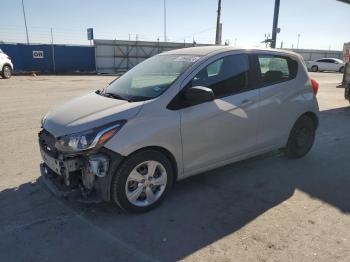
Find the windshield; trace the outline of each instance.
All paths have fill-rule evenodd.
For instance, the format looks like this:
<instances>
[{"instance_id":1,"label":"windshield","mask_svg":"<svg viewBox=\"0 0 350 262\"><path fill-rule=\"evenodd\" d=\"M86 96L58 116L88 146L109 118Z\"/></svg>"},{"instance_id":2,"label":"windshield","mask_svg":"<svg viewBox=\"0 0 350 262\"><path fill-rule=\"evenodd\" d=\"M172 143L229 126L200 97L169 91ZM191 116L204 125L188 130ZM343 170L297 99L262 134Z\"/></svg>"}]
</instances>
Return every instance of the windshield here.
<instances>
[{"instance_id":1,"label":"windshield","mask_svg":"<svg viewBox=\"0 0 350 262\"><path fill-rule=\"evenodd\" d=\"M140 100L145 100L157 97L170 87L170 86L187 68L200 58L199 56L183 55L157 55L142 62L130 70L114 82L104 90L104 94L112 94L118 97L122 97L131 101Z\"/></svg>"}]
</instances>

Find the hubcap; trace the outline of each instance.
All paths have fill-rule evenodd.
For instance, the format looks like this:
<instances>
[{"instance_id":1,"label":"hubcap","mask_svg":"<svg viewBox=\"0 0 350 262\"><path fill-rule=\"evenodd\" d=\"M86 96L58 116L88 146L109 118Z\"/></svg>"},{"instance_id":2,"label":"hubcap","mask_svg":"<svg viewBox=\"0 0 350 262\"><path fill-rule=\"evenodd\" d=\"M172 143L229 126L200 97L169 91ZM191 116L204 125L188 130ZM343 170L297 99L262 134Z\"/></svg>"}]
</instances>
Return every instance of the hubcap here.
<instances>
[{"instance_id":1,"label":"hubcap","mask_svg":"<svg viewBox=\"0 0 350 262\"><path fill-rule=\"evenodd\" d=\"M5 66L3 70L4 70L4 73L5 77L9 77L11 75L11 71L9 67L7 66Z\"/></svg>"},{"instance_id":2,"label":"hubcap","mask_svg":"<svg viewBox=\"0 0 350 262\"><path fill-rule=\"evenodd\" d=\"M126 195L129 202L136 206L140 206L142 207L151 205L159 199L163 193L166 187L167 181L167 175L166 171L164 167L161 163L152 160L143 162L135 167L131 172L128 177L126 182L125 189Z\"/></svg>"}]
</instances>

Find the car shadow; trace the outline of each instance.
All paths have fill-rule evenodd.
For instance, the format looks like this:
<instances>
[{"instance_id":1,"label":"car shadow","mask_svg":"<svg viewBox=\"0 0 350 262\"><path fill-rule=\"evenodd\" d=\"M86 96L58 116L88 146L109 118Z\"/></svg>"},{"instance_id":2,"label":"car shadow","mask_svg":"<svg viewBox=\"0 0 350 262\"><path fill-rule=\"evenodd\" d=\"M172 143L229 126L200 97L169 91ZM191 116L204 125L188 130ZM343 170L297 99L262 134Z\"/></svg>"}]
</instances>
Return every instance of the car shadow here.
<instances>
[{"instance_id":1,"label":"car shadow","mask_svg":"<svg viewBox=\"0 0 350 262\"><path fill-rule=\"evenodd\" d=\"M350 108L345 107L320 112L320 126L315 144L311 152L304 158L297 160L288 160L278 151L273 152L213 170L184 180L176 184L164 203L153 211L143 214L126 214L112 204L106 203L97 205L85 204L56 199L36 182L24 184L17 188L7 189L0 192L2 231L0 239L0 258L6 254L4 261L28 254L35 260L47 257L55 258L59 261L71 258L103 261L124 260L128 261L147 260L175 261L183 258L235 232L272 208L288 200L296 190L300 190L311 196L331 205L346 214L350 213L350 202L348 198L350 186L350 176L345 168L349 162L350 146ZM21 246L21 255L16 251Z\"/></svg>"}]
</instances>

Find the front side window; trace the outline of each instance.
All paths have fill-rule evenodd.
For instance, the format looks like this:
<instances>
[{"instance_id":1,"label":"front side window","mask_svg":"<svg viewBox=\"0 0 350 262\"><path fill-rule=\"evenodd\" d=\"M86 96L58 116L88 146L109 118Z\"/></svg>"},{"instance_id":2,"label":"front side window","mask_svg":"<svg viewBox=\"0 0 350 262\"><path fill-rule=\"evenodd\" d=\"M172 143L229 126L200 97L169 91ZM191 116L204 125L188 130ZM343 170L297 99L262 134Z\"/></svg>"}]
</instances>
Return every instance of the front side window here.
<instances>
[{"instance_id":1,"label":"front side window","mask_svg":"<svg viewBox=\"0 0 350 262\"><path fill-rule=\"evenodd\" d=\"M188 83L187 87L202 86L207 87L212 89L214 93L216 98L219 98L238 93L242 91L246 88L248 84L248 80L249 64L248 55L244 54L237 55L230 55L223 58L217 60L209 65L203 69Z\"/></svg>"},{"instance_id":2,"label":"front side window","mask_svg":"<svg viewBox=\"0 0 350 262\"><path fill-rule=\"evenodd\" d=\"M275 56L271 55L258 55L258 59L260 68L261 77L263 84L271 84L289 80L295 77L297 68L297 62L286 57Z\"/></svg>"},{"instance_id":3,"label":"front side window","mask_svg":"<svg viewBox=\"0 0 350 262\"><path fill-rule=\"evenodd\" d=\"M196 56L185 55L157 55L137 65L115 81L105 89L104 94L111 94L119 98L134 101L140 101L154 98L160 95L169 88L172 83L189 67L201 57Z\"/></svg>"}]
</instances>

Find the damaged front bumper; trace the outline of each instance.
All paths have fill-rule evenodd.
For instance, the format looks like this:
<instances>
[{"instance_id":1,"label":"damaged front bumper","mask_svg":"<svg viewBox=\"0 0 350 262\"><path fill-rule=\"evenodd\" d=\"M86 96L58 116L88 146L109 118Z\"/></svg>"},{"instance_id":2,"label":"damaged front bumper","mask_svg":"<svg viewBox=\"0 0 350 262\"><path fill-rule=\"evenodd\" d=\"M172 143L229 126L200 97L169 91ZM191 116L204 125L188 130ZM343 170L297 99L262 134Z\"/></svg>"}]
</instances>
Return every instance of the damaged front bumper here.
<instances>
[{"instance_id":1,"label":"damaged front bumper","mask_svg":"<svg viewBox=\"0 0 350 262\"><path fill-rule=\"evenodd\" d=\"M111 199L110 188L113 175L122 160L122 156L105 148L101 148L97 150L92 150L82 153L74 155L65 155L55 149L51 141L47 138L48 134L42 134L42 131L39 135L40 150L43 161L40 165L41 176L41 180L56 196L63 197L71 197L86 202L95 202L108 201Z\"/></svg>"}]
</instances>

